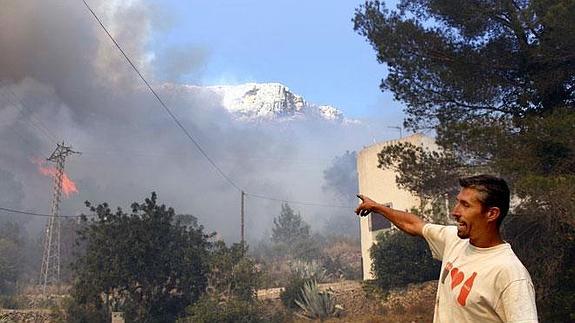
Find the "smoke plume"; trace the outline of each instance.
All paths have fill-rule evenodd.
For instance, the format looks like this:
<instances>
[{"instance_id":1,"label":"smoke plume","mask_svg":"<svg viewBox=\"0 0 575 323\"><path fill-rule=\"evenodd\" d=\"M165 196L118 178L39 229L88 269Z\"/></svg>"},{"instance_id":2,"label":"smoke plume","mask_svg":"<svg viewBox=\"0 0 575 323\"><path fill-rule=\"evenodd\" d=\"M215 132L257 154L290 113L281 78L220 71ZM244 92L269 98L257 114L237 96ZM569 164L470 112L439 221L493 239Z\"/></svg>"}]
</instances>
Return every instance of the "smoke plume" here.
<instances>
[{"instance_id":1,"label":"smoke plume","mask_svg":"<svg viewBox=\"0 0 575 323\"><path fill-rule=\"evenodd\" d=\"M105 202L126 208L134 201L140 201L156 190L161 202L174 207L178 213L194 214L208 230L217 232L229 241L238 241L239 235L240 191L219 173L162 108L104 33L82 2L64 0L56 3L44 1L3 1L0 14L0 145L0 201L8 206L45 213L50 211L52 180L39 173L33 160L47 158L60 141L83 154L70 156L66 162L66 172L76 184L78 192L63 200L61 215L75 215L86 211L82 201ZM199 90L192 95L171 90L183 75L200 80L202 67L209 62L209 51L193 45L169 48L156 53L147 48L151 32L165 28L166 12L141 1L89 1L119 43L196 141L234 184L248 193L246 204L246 233L249 240L261 238L280 211L280 202L257 198L252 195L263 195L279 199L304 201L321 204L340 203L322 188L324 171L335 157L349 150L358 150L368 139L361 125L346 125L307 121L253 125L234 121L213 94ZM335 214L352 214L352 210L298 205L292 204L314 228L319 228ZM46 219L35 219L40 227Z\"/></svg>"}]
</instances>

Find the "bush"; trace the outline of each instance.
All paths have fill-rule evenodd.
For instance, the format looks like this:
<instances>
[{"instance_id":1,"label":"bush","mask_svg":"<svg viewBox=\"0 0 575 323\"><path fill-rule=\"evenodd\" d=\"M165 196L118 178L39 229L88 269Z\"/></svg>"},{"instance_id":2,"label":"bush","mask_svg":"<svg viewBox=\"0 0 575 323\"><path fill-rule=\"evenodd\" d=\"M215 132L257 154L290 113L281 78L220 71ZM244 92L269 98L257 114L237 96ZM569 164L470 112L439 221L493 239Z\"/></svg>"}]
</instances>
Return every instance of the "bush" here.
<instances>
[{"instance_id":1,"label":"bush","mask_svg":"<svg viewBox=\"0 0 575 323\"><path fill-rule=\"evenodd\" d=\"M85 244L85 250L77 259L73 267L76 278L70 293L75 304L69 307L69 317L81 322L86 321L77 317L85 317L91 319L99 315L107 317L110 311L123 311L126 316L126 322L173 322L178 317L184 315L186 306L197 301L206 290L209 260L210 235L204 233L203 228L192 216L185 217L177 216L173 209L157 203L157 195L153 192L151 198L146 198L143 203L132 203L130 214L117 207L115 212L105 203L93 207L88 201L86 204L93 216L89 220L84 215L82 230L78 233L80 242Z\"/></svg>"},{"instance_id":2,"label":"bush","mask_svg":"<svg viewBox=\"0 0 575 323\"><path fill-rule=\"evenodd\" d=\"M223 241L216 241L213 246L210 255L210 271L208 275L208 291L218 295L218 297L226 299L232 297L236 297L245 301L253 301L256 297L256 291L260 288L263 278L263 273L257 267L254 260L247 256L247 246L244 244L237 244L227 247Z\"/></svg>"},{"instance_id":3,"label":"bush","mask_svg":"<svg viewBox=\"0 0 575 323\"><path fill-rule=\"evenodd\" d=\"M242 300L237 298L233 298L225 301L205 295L198 302L190 306L185 310L191 315L188 317L177 322L184 323L192 322L197 323L210 323L214 322L225 323L263 322L263 313L258 303Z\"/></svg>"},{"instance_id":4,"label":"bush","mask_svg":"<svg viewBox=\"0 0 575 323\"><path fill-rule=\"evenodd\" d=\"M196 303L187 307L186 312L190 315L179 322L263 322L264 313L256 298L256 292L261 283L262 274L251 258L247 257L247 245L240 243L227 247L223 241L218 241L213 244L210 255L210 271L208 275L208 292Z\"/></svg>"},{"instance_id":5,"label":"bush","mask_svg":"<svg viewBox=\"0 0 575 323\"><path fill-rule=\"evenodd\" d=\"M394 288L406 286L411 283L417 283L437 279L440 269L440 262L433 259L430 251L426 243L423 239L415 238L401 232L386 232L378 234L377 243L370 250L370 254L373 260L372 269L375 276L375 283L383 290L388 290Z\"/></svg>"},{"instance_id":6,"label":"bush","mask_svg":"<svg viewBox=\"0 0 575 323\"><path fill-rule=\"evenodd\" d=\"M361 270L361 266L357 265L357 263L362 264L359 257L356 263L349 263L344 260L342 256L338 255L334 257L327 256L323 258L322 262L328 276L333 280L340 280L344 279L355 280L361 280L362 274Z\"/></svg>"},{"instance_id":7,"label":"bush","mask_svg":"<svg viewBox=\"0 0 575 323\"><path fill-rule=\"evenodd\" d=\"M20 305L18 301L16 296L10 295L4 295L0 294L0 308L7 309L16 309L20 308Z\"/></svg>"},{"instance_id":8,"label":"bush","mask_svg":"<svg viewBox=\"0 0 575 323\"><path fill-rule=\"evenodd\" d=\"M548 225L547 215L542 210L542 215L512 215L506 218L503 227L505 240L511 244L514 251L528 270L534 283L537 300L537 308L540 319L544 322L575 322L575 242L575 230L572 226L558 221ZM540 241L545 241L544 245Z\"/></svg>"}]
</instances>

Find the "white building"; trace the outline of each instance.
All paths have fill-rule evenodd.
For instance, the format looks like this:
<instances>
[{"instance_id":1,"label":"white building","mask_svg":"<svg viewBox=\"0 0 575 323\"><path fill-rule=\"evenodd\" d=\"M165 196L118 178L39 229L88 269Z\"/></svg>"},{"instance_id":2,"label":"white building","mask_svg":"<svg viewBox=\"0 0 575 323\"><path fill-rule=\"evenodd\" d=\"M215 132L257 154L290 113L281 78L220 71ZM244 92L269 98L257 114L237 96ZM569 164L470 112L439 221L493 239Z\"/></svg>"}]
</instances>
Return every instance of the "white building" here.
<instances>
[{"instance_id":1,"label":"white building","mask_svg":"<svg viewBox=\"0 0 575 323\"><path fill-rule=\"evenodd\" d=\"M388 169L382 169L378 168L378 154L382 151L383 147L403 142L408 142L414 145L424 147L430 149L438 149L433 139L419 134L415 134L397 140L393 140L379 143L366 147L358 153L357 160L357 168L360 194L365 195L380 203L387 204L393 208L401 210L410 210L411 208L419 206L419 199L407 191L398 188L395 179L396 175L395 171ZM373 279L371 268L372 263L369 250L376 240L377 234L384 230L390 230L391 226L390 222L380 215L371 213L368 216L360 218L360 229L362 258L363 276L364 280Z\"/></svg>"}]
</instances>

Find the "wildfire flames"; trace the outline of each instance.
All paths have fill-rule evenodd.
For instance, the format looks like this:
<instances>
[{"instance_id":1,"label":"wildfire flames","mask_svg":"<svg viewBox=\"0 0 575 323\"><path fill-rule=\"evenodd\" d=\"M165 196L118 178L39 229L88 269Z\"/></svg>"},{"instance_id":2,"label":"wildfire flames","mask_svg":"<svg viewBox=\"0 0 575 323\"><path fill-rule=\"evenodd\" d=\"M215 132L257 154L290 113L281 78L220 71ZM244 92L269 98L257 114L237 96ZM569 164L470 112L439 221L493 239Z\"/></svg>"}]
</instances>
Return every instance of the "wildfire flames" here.
<instances>
[{"instance_id":1,"label":"wildfire flames","mask_svg":"<svg viewBox=\"0 0 575 323\"><path fill-rule=\"evenodd\" d=\"M73 193L78 193L78 191L75 183L64 173L62 177L62 191L67 198ZM56 168L50 166L46 166L44 161L36 160L32 162L34 162L38 167L39 172L45 176L49 176L54 178L57 174Z\"/></svg>"}]
</instances>

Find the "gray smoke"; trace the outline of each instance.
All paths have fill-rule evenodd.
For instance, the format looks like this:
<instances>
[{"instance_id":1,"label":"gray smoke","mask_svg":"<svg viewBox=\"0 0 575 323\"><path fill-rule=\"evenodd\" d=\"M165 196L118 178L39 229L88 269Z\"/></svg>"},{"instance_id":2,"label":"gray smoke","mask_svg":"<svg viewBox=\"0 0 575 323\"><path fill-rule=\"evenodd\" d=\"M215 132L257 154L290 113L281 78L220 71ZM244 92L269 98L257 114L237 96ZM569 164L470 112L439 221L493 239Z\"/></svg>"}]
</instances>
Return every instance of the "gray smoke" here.
<instances>
[{"instance_id":1,"label":"gray smoke","mask_svg":"<svg viewBox=\"0 0 575 323\"><path fill-rule=\"evenodd\" d=\"M201 223L230 241L236 241L239 236L240 192L221 176L176 125L139 79L80 1L63 0L57 3L42 1L2 1L0 15L0 169L0 193L8 206L49 213L51 200L51 179L40 174L34 161L47 158L59 142L63 141L83 154L68 157L66 171L76 183L79 191L62 202L63 214L72 215L87 212L82 201L105 202L126 208L134 201L141 201L153 191L157 192L161 202L174 207L177 212L196 215ZM170 90L170 83L176 83L181 77L201 79L202 66L210 61L208 52L194 45L169 48L153 54L146 49L151 31L165 28L166 13L140 1L89 1L130 57L157 90L173 112L221 169L237 185L248 193L318 203L340 203L322 189L324 172L334 158L347 150L358 150L369 138L362 126L321 123L310 121L253 125L238 123L222 108L218 98L206 91L199 90L192 95ZM250 240L259 239L280 212L280 202L247 197L247 234ZM314 227L319 228L335 214L347 213L353 217L352 210L293 205ZM40 227L43 219L35 219Z\"/></svg>"}]
</instances>

